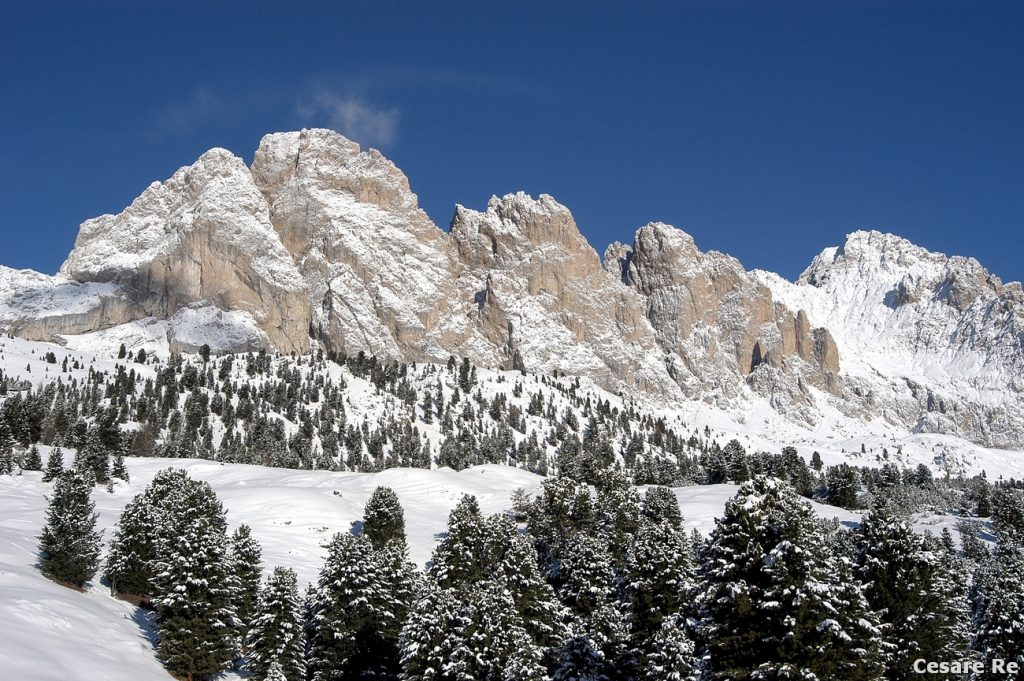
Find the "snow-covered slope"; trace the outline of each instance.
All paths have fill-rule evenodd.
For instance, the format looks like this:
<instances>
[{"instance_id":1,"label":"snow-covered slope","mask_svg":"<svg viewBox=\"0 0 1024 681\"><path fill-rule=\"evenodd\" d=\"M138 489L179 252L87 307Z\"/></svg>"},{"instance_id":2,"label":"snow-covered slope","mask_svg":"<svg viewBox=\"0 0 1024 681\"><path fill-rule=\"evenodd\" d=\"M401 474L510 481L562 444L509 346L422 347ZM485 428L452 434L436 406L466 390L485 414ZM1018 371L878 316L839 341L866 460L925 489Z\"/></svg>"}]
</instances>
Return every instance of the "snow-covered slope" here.
<instances>
[{"instance_id":1,"label":"snow-covered slope","mask_svg":"<svg viewBox=\"0 0 1024 681\"><path fill-rule=\"evenodd\" d=\"M824 250L794 284L768 272L755 272L757 277L791 308L806 310L812 324L828 327L839 347L848 411L859 409L920 433L949 433L992 446L1020 448L1024 429L1024 301L1019 283L1004 284L973 259L932 253L895 235L864 231L851 234L843 246Z\"/></svg>"},{"instance_id":2,"label":"snow-covered slope","mask_svg":"<svg viewBox=\"0 0 1024 681\"><path fill-rule=\"evenodd\" d=\"M302 586L315 580L325 554L323 547L334 533L351 531L372 491L380 484L394 488L404 508L412 560L422 568L441 532L445 532L448 514L463 494L475 494L485 514L500 512L511 507L511 492L517 488L534 491L542 478L505 466L480 466L462 471L397 469L375 474L305 472L179 459L128 459L131 485L119 484L112 494L97 488L93 495L107 541L123 506L149 482L158 470L171 466L184 468L192 477L209 482L226 507L231 526L247 523L262 546L264 572L278 565L295 568ZM51 485L40 482L41 473L27 472L18 477L0 476L0 669L3 678L37 681L146 681L170 678L154 657L151 625L141 610L110 596L106 588L95 582L83 593L60 586L43 577L36 567L36 549ZM737 490L731 485L676 489L687 526L708 533L725 503ZM815 503L817 513L849 523L857 522L856 514Z\"/></svg>"}]
</instances>

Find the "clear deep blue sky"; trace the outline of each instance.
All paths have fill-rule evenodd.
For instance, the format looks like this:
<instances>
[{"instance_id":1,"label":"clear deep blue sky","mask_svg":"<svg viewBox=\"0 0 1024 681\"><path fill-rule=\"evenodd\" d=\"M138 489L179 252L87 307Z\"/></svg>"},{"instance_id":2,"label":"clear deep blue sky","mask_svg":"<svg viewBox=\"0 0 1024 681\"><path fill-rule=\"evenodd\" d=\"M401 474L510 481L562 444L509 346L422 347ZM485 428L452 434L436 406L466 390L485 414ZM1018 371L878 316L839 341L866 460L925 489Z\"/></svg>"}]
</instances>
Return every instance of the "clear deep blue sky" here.
<instances>
[{"instance_id":1,"label":"clear deep blue sky","mask_svg":"<svg viewBox=\"0 0 1024 681\"><path fill-rule=\"evenodd\" d=\"M518 190L551 194L573 210L582 230L599 251L652 219L669 222L692 233L701 248L728 251L746 264L795 277L816 253L859 227L896 232L934 250L975 256L1005 279L1024 279L1024 2L958 2L577 2L167 3L58 3L6 2L0 10L0 264L54 272L70 248L81 220L123 208L152 181L165 178L212 146L224 146L249 161L264 132L328 125L380 149L407 173L424 209L446 229L456 202L481 209L491 195Z\"/></svg>"}]
</instances>

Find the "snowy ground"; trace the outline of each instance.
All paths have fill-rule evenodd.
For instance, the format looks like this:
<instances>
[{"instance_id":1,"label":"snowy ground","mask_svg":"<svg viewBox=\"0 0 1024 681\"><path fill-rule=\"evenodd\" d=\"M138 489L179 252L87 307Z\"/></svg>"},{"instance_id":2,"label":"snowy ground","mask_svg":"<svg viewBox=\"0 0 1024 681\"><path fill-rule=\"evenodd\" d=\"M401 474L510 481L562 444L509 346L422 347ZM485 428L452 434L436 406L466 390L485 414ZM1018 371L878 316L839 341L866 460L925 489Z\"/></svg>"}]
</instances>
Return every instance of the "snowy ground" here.
<instances>
[{"instance_id":1,"label":"snowy ground","mask_svg":"<svg viewBox=\"0 0 1024 681\"><path fill-rule=\"evenodd\" d=\"M192 477L208 481L224 503L232 528L245 521L262 546L265 571L278 564L295 568L302 586L315 580L324 555L323 545L335 532L351 531L373 489L381 484L395 489L405 510L411 558L421 569L428 560L438 536L445 531L449 512L464 493L476 495L485 514L507 510L514 489L536 490L543 478L521 470L502 466L481 466L458 472L450 470L393 469L375 474L310 472L193 460L155 459L128 459L131 484L118 486L112 494L97 488L94 498L107 541L121 509L131 497L140 492L158 471L169 466L184 467ZM154 658L151 629L141 611L110 596L102 584L94 583L83 594L55 584L42 577L36 568L37 535L42 526L50 485L41 482L41 473L28 472L16 477L0 477L0 678L33 681L140 681L169 678ZM728 499L736 493L736 485L717 485L676 489L687 527L709 533ZM860 518L857 513L813 503L816 512L852 525ZM927 527L940 532L942 524Z\"/></svg>"}]
</instances>

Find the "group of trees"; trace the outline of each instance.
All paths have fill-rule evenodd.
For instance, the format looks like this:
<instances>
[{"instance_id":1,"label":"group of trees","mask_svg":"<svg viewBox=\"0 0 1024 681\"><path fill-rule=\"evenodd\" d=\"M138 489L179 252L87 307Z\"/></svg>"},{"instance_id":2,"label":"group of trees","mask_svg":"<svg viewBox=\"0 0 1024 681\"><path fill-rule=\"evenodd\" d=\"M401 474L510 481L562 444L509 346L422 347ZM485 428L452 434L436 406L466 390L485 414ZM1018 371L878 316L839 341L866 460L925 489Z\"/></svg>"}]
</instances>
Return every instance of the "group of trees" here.
<instances>
[{"instance_id":1,"label":"group of trees","mask_svg":"<svg viewBox=\"0 0 1024 681\"><path fill-rule=\"evenodd\" d=\"M229 535L225 513L210 485L168 468L123 509L103 571L113 591L151 609L159 630L158 657L173 674L189 679L209 678L233 664L244 666L255 680L404 679L408 681L602 680L943 678L915 673L914 660L1024 660L1024 501L1019 491L1000 487L991 498L996 547L971 558L958 551L951 534L920 535L891 507L878 502L854 531L816 517L788 481L757 474L727 504L709 539L686 533L673 491L651 486L642 497L622 474L609 470L592 486L561 476L548 478L532 498L520 494L510 512L484 517L475 498L467 495L457 504L424 574L408 562L403 510L393 490L377 487L365 508L363 523L332 538L318 579L302 597L294 571L277 566L261 585L261 550L244 524ZM90 493L95 484L88 469L72 468L58 475L40 544L40 568L58 581L81 587L96 573L101 549Z\"/></svg>"},{"instance_id":2,"label":"group of trees","mask_svg":"<svg viewBox=\"0 0 1024 681\"><path fill-rule=\"evenodd\" d=\"M88 462L99 482L126 477L123 456L193 457L273 466L373 472L396 466L461 468L484 463L512 464L543 475L554 474L593 484L609 467L624 471L637 485L740 484L759 474L787 480L800 495L847 508L869 508L877 495L898 501L901 511L954 508L988 517L986 480L934 479L927 465L903 471L901 451L875 453L879 466L825 465L815 452L809 464L790 446L777 453L746 450L737 439L721 445L711 429L687 429L681 420L654 417L626 398L615 404L596 390L581 387L578 379L519 373L481 373L467 360L450 359L446 365L383 362L369 355L313 354L297 357L257 353L242 355L172 355L165 361L140 357L125 350L113 372L98 371L64 355L59 376L35 389L22 390L0 401L0 474L37 467L30 446L37 443L73 448ZM366 380L383 410L367 412L355 406L349 382ZM19 458L4 446L5 439L29 452ZM869 456L866 448L850 456Z\"/></svg>"},{"instance_id":3,"label":"group of trees","mask_svg":"<svg viewBox=\"0 0 1024 681\"><path fill-rule=\"evenodd\" d=\"M453 467L502 462L549 476L533 499L520 499L512 514L484 517L472 497L460 501L424 575L408 563L402 509L393 491L379 488L368 502L361 531L334 536L318 582L301 596L294 571L278 566L261 585L261 551L245 525L229 535L225 512L210 487L170 468L124 508L102 572L115 592L151 610L160 631L159 657L175 675L200 679L233 664L245 664L255 679L473 679L908 678L914 659L1018 658L1023 649L1024 518L1018 482L934 477L926 466L903 470L882 450L880 467L825 466L818 455L807 462L790 446L778 453L749 452L735 439L721 447L708 429L699 432L645 413L625 399L615 406L570 378L499 374L486 389L471 362L451 359L446 366L398 364L366 356L173 356L164 364L125 352L124 359L156 368L154 379L126 365L21 391L0 401L0 474L39 469L55 485L40 545L40 569L60 583L82 588L97 572L101 545L90 495L95 485L128 479L125 455L195 456L276 466L374 471L393 466ZM664 485L740 483L710 539L684 533L677 500ZM904 518L923 508L955 509L965 517L959 551L951 538L915 535ZM856 532L814 518L802 497L869 511ZM356 419L345 377L368 381L384 415ZM993 552L978 540L974 518L991 518L999 540ZM61 446L75 449L74 463L65 471ZM66 375L80 366L52 358ZM53 446L44 465L36 442ZM632 485L652 485L643 497Z\"/></svg>"}]
</instances>

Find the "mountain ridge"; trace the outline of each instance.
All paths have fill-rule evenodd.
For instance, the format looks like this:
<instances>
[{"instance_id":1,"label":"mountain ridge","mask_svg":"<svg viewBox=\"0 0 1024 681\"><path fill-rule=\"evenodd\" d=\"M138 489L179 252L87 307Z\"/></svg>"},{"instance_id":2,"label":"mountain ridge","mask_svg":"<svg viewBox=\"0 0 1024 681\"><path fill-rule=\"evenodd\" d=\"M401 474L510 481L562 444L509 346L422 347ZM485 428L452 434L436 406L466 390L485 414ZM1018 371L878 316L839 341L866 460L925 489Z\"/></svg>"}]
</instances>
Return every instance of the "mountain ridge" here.
<instances>
[{"instance_id":1,"label":"mountain ridge","mask_svg":"<svg viewBox=\"0 0 1024 681\"><path fill-rule=\"evenodd\" d=\"M931 253L898 236L854 231L842 246L824 249L795 283L759 269L748 271L731 255L698 249L691 235L661 222L637 228L631 244L613 243L600 255L581 233L570 211L547 194L534 198L520 192L490 199L483 212L457 205L448 232L435 225L420 207L406 176L392 162L327 129L267 134L249 165L227 150L214 148L163 182L154 182L121 213L86 220L62 270L54 277L0 267L0 330L35 340L55 340L142 323L165 334L172 350L194 351L200 339L221 352L268 348L303 353L314 343L331 350L404 361L445 361L449 355L467 356L480 366L587 375L609 390L633 392L668 405L689 400L736 412L758 396L795 423L815 428L835 413L864 424L877 420L916 432L949 433L986 445L1024 449L1024 383L1024 298L1019 284L1004 284L972 258Z\"/></svg>"}]
</instances>

